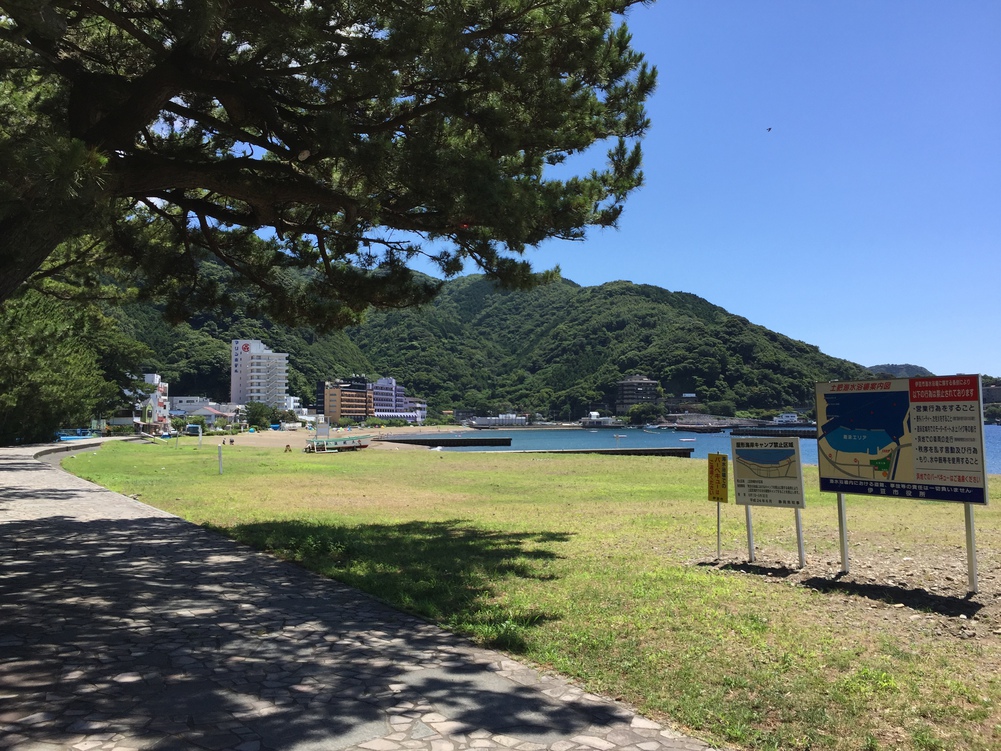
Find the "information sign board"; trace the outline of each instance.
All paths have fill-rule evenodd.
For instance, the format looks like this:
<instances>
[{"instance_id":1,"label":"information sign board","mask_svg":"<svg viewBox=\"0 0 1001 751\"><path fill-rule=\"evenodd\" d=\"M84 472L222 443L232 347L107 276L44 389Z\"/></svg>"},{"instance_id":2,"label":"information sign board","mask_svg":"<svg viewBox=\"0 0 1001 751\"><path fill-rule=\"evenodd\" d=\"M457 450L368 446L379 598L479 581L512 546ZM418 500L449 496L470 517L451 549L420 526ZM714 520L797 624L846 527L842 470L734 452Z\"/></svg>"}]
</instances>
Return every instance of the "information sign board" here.
<instances>
[{"instance_id":1,"label":"information sign board","mask_svg":"<svg viewBox=\"0 0 1001 751\"><path fill-rule=\"evenodd\" d=\"M799 443L799 438L731 438L734 471L735 503L751 506L766 506L796 508L804 508L805 504Z\"/></svg>"},{"instance_id":2,"label":"information sign board","mask_svg":"<svg viewBox=\"0 0 1001 751\"><path fill-rule=\"evenodd\" d=\"M980 376L963 375L817 384L818 461L821 491L907 497L928 500L954 501L987 505L987 497Z\"/></svg>"},{"instance_id":3,"label":"information sign board","mask_svg":"<svg viewBox=\"0 0 1001 751\"><path fill-rule=\"evenodd\" d=\"M708 458L708 500L723 504L729 502L727 464L728 466L728 456L724 454L709 453Z\"/></svg>"}]
</instances>

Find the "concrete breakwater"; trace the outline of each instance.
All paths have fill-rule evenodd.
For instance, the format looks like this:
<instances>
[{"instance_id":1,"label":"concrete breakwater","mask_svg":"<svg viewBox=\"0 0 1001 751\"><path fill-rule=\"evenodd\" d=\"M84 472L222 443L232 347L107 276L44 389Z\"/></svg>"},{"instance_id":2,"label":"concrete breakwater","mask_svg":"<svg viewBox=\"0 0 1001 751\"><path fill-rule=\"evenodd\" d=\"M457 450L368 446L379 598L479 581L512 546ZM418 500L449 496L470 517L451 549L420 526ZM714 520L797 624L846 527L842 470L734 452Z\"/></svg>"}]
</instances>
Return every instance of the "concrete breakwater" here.
<instances>
[{"instance_id":1,"label":"concrete breakwater","mask_svg":"<svg viewBox=\"0 0 1001 751\"><path fill-rule=\"evenodd\" d=\"M758 427L749 427L733 428L730 435L735 436L780 437L788 437L811 438L816 439L817 435L817 426L802 426L798 427L792 426L777 427L765 426Z\"/></svg>"},{"instance_id":2,"label":"concrete breakwater","mask_svg":"<svg viewBox=\"0 0 1001 751\"><path fill-rule=\"evenodd\" d=\"M686 458L691 458L694 449L685 447L646 447L644 448L587 448L565 449L540 449L516 451L511 453L539 453L562 454L592 454L634 456L666 456Z\"/></svg>"},{"instance_id":3,"label":"concrete breakwater","mask_svg":"<svg viewBox=\"0 0 1001 751\"><path fill-rule=\"evenodd\" d=\"M394 435L378 436L372 440L436 448L441 447L509 446L512 440L510 436L490 436L477 433L473 435L439 435L435 434L419 435Z\"/></svg>"}]
</instances>

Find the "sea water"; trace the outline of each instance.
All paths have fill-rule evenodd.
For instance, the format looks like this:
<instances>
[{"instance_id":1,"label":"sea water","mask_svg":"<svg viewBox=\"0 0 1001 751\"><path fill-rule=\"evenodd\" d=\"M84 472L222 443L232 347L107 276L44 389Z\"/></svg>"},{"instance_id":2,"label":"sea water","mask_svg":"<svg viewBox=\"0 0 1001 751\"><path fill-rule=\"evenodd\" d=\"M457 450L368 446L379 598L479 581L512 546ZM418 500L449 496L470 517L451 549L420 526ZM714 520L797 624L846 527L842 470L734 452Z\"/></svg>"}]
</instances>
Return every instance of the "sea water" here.
<instances>
[{"instance_id":1,"label":"sea water","mask_svg":"<svg viewBox=\"0 0 1001 751\"><path fill-rule=\"evenodd\" d=\"M448 451L517 451L597 448L624 448L685 447L693 449L692 458L705 459L711 453L731 454L730 432L702 434L660 429L626 428L591 430L577 428L569 429L536 429L526 428L513 430L490 430L483 433L491 437L511 437L512 441L510 447L465 447L444 449ZM985 429L985 449L988 474L1001 474L1001 426L987 425ZM805 464L817 465L817 440L800 438L801 461Z\"/></svg>"}]
</instances>

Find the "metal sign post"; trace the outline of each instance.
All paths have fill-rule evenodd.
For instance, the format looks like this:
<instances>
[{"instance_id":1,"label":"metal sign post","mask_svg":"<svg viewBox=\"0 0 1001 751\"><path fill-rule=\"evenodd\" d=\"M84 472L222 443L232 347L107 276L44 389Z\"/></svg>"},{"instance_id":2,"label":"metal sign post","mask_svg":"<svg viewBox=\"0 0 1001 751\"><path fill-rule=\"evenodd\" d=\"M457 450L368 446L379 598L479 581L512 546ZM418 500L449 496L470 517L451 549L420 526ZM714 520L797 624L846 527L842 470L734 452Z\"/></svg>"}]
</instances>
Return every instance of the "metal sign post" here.
<instances>
[{"instance_id":1,"label":"metal sign post","mask_svg":"<svg viewBox=\"0 0 1001 751\"><path fill-rule=\"evenodd\" d=\"M748 547L748 562L751 563L755 562L754 541L752 521L751 506L749 505L745 505L745 516Z\"/></svg>"},{"instance_id":2,"label":"metal sign post","mask_svg":"<svg viewBox=\"0 0 1001 751\"><path fill-rule=\"evenodd\" d=\"M718 562L721 558L721 505L717 502L717 530L716 528L717 536L717 550L716 559Z\"/></svg>"},{"instance_id":3,"label":"metal sign post","mask_svg":"<svg viewBox=\"0 0 1001 751\"><path fill-rule=\"evenodd\" d=\"M977 557L975 540L974 512L972 503L964 504L965 510L966 541L968 565L968 589L971 594L976 594L978 591L978 576Z\"/></svg>"},{"instance_id":4,"label":"metal sign post","mask_svg":"<svg viewBox=\"0 0 1001 751\"><path fill-rule=\"evenodd\" d=\"M223 443L220 443L218 447L218 472L221 476L223 473Z\"/></svg>"},{"instance_id":5,"label":"metal sign post","mask_svg":"<svg viewBox=\"0 0 1001 751\"><path fill-rule=\"evenodd\" d=\"M837 497L840 547L841 559L841 573L849 573L849 557L846 516L845 499L843 493L838 493Z\"/></svg>"},{"instance_id":6,"label":"metal sign post","mask_svg":"<svg viewBox=\"0 0 1001 751\"><path fill-rule=\"evenodd\" d=\"M805 559L805 548L803 538L802 525L801 510L797 507L795 510L795 522L798 545L799 569L804 568L806 564Z\"/></svg>"}]
</instances>

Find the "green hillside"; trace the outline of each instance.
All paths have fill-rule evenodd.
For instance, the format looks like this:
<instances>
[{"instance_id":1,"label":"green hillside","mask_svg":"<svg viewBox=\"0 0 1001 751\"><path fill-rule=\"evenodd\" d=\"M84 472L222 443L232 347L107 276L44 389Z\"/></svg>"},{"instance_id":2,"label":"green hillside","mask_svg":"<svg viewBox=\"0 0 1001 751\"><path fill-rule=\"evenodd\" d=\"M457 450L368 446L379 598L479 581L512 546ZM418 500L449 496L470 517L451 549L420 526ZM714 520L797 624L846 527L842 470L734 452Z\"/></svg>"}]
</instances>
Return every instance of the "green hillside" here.
<instances>
[{"instance_id":1,"label":"green hillside","mask_svg":"<svg viewBox=\"0 0 1001 751\"><path fill-rule=\"evenodd\" d=\"M816 347L771 332L696 296L628 282L613 282L587 289L565 280L527 293L498 291L481 277L470 276L448 283L439 298L424 310L372 314L365 325L347 332L380 373L396 377L436 407L507 408L562 417L578 417L590 407L613 402L614 383L629 374L641 374L660 381L667 394L693 393L719 413L749 408L775 408L812 403L815 381L867 377L862 366L823 355Z\"/></svg>"},{"instance_id":2,"label":"green hillside","mask_svg":"<svg viewBox=\"0 0 1001 751\"><path fill-rule=\"evenodd\" d=\"M164 321L159 310L151 306L135 304L122 309L119 313L125 333L148 345L156 356L146 364L147 370L160 373L169 384L173 395L202 395L227 403L230 397L230 344L233 339L259 339L274 351L289 353L289 376L290 392L303 398L303 404L312 403L316 380L372 372L371 362L343 332L321 335L306 329L291 328L247 315L243 307L224 315L196 315L187 322L172 326Z\"/></svg>"},{"instance_id":3,"label":"green hillside","mask_svg":"<svg viewBox=\"0 0 1001 751\"><path fill-rule=\"evenodd\" d=\"M258 338L274 350L290 353L290 390L311 404L315 381L359 373L396 377L412 394L427 399L432 409L467 408L481 413L500 411L538 412L554 418L578 418L588 410L612 406L615 382L632 373L659 380L666 394L695 393L712 411L725 414L742 409L771 409L812 404L815 381L868 377L862 366L826 356L815 347L759 327L694 295L620 281L585 288L563 279L529 292L503 291L477 275L449 281L438 298L423 309L370 312L364 325L326 336L274 324L251 314L251 302L235 300L235 311L221 316L199 315L174 328L163 322L154 307L135 305L123 311L123 330L151 347L157 356L148 365L169 380L173 394L202 394L226 401L229 393L229 341L235 338Z\"/></svg>"},{"instance_id":4,"label":"green hillside","mask_svg":"<svg viewBox=\"0 0 1001 751\"><path fill-rule=\"evenodd\" d=\"M925 368L920 366L909 364L884 364L866 367L868 371L874 374L881 375L888 375L894 378L906 378L932 376L933 374Z\"/></svg>"}]
</instances>

